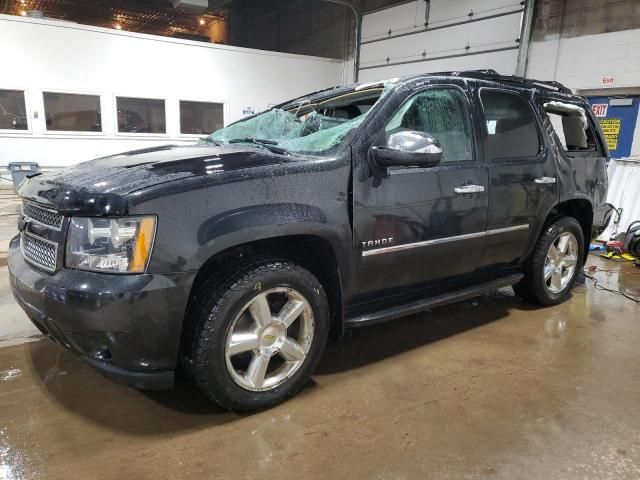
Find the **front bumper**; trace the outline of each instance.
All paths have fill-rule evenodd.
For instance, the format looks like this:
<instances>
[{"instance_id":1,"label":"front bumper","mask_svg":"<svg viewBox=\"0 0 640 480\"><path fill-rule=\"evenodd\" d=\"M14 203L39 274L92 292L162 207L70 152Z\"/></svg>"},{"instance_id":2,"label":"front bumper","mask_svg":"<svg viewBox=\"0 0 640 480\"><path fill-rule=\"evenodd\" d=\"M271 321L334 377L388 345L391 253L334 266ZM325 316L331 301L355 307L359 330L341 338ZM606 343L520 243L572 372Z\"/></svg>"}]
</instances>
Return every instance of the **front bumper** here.
<instances>
[{"instance_id":1,"label":"front bumper","mask_svg":"<svg viewBox=\"0 0 640 480\"><path fill-rule=\"evenodd\" d=\"M15 237L10 243L8 261L11 286L15 298L38 329L66 348L80 355L107 377L139 389L165 389L173 386L184 315L194 273L164 274L115 275L63 269L53 274L44 273L26 263L20 250L19 237Z\"/></svg>"}]
</instances>

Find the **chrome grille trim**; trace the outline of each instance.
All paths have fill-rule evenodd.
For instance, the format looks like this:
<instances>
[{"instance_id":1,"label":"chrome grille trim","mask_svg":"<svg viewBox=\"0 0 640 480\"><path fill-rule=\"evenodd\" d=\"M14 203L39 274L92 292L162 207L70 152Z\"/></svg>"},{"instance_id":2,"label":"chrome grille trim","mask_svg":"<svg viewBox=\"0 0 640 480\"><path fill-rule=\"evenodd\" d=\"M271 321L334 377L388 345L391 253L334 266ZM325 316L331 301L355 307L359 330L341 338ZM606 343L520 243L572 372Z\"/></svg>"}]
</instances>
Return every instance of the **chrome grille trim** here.
<instances>
[{"instance_id":1,"label":"chrome grille trim","mask_svg":"<svg viewBox=\"0 0 640 480\"><path fill-rule=\"evenodd\" d=\"M56 243L23 231L21 235L20 243L22 254L26 261L40 268L49 272L54 272L57 266L58 248L58 244Z\"/></svg>"},{"instance_id":2,"label":"chrome grille trim","mask_svg":"<svg viewBox=\"0 0 640 480\"><path fill-rule=\"evenodd\" d=\"M25 218L39 224L54 228L59 231L62 227L64 219L62 215L55 211L27 201L23 201L22 209L22 213Z\"/></svg>"}]
</instances>

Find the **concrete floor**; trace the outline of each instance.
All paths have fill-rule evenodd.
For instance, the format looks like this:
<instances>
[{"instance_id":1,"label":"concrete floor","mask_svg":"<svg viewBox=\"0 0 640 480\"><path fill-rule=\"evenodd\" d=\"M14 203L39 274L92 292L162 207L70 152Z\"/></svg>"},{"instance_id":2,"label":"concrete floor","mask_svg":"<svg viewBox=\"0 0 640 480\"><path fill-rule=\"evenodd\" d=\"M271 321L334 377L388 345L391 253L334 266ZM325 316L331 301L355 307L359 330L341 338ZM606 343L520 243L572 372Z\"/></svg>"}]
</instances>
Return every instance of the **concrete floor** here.
<instances>
[{"instance_id":1,"label":"concrete floor","mask_svg":"<svg viewBox=\"0 0 640 480\"><path fill-rule=\"evenodd\" d=\"M0 253L6 252L8 248L9 242L17 233L17 218L20 210L21 202L19 198L12 189L6 188L6 184L0 183ZM6 265L6 263L0 263L0 265Z\"/></svg>"},{"instance_id":2,"label":"concrete floor","mask_svg":"<svg viewBox=\"0 0 640 480\"><path fill-rule=\"evenodd\" d=\"M341 342L331 344L312 382L298 397L271 410L249 415L238 415L218 410L185 384L170 392L143 393L109 382L77 358L45 340L0 349L0 479L174 478L292 478L421 479L425 478L570 479L640 478L640 306L618 295L596 290L589 279L586 286L577 286L571 300L555 308L534 309L513 296L510 289L450 307L353 332ZM588 263L623 272L598 272L602 284L640 297L640 269L591 257Z\"/></svg>"}]
</instances>

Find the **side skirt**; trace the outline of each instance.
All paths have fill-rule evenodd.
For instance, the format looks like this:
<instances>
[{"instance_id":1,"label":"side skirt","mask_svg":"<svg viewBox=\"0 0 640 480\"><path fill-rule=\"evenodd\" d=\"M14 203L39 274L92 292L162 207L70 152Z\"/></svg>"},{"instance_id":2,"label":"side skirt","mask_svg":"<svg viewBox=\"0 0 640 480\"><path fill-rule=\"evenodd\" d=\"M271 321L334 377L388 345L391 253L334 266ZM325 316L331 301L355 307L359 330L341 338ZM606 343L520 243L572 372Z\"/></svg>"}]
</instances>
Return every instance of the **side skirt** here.
<instances>
[{"instance_id":1,"label":"side skirt","mask_svg":"<svg viewBox=\"0 0 640 480\"><path fill-rule=\"evenodd\" d=\"M488 282L435 296L418 300L405 304L352 318L345 319L344 325L348 328L366 326L425 311L437 307L453 303L490 292L500 288L512 285L520 281L525 276L521 273L514 273Z\"/></svg>"}]
</instances>

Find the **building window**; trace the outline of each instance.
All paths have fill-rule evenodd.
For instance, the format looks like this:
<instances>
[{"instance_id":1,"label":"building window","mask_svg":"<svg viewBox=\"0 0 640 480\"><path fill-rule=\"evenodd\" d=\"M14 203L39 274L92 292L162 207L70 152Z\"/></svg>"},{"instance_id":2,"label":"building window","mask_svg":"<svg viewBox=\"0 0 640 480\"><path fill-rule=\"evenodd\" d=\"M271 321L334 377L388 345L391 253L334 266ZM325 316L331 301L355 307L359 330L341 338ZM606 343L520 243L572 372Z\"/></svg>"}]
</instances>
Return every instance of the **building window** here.
<instances>
[{"instance_id":1,"label":"building window","mask_svg":"<svg viewBox=\"0 0 640 480\"><path fill-rule=\"evenodd\" d=\"M223 103L215 103L188 101L180 101L180 132L183 134L208 134L224 127Z\"/></svg>"},{"instance_id":2,"label":"building window","mask_svg":"<svg viewBox=\"0 0 640 480\"><path fill-rule=\"evenodd\" d=\"M0 130L28 130L28 124L26 110L26 105L24 91L16 90L0 90Z\"/></svg>"},{"instance_id":3,"label":"building window","mask_svg":"<svg viewBox=\"0 0 640 480\"><path fill-rule=\"evenodd\" d=\"M162 134L166 133L165 101L157 99L148 99L125 97L116 97L118 126L118 132L125 133L158 133Z\"/></svg>"},{"instance_id":4,"label":"building window","mask_svg":"<svg viewBox=\"0 0 640 480\"><path fill-rule=\"evenodd\" d=\"M97 132L102 132L100 101L100 97L96 95L72 94L48 92L43 93L46 124L47 130L54 131Z\"/></svg>"},{"instance_id":5,"label":"building window","mask_svg":"<svg viewBox=\"0 0 640 480\"><path fill-rule=\"evenodd\" d=\"M490 90L481 90L481 99L486 123L487 143L487 154L490 159L527 158L537 157L540 149L540 141L535 119L532 110L522 97L513 93Z\"/></svg>"}]
</instances>

